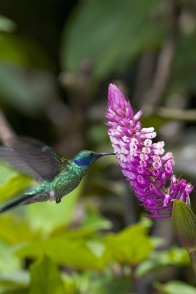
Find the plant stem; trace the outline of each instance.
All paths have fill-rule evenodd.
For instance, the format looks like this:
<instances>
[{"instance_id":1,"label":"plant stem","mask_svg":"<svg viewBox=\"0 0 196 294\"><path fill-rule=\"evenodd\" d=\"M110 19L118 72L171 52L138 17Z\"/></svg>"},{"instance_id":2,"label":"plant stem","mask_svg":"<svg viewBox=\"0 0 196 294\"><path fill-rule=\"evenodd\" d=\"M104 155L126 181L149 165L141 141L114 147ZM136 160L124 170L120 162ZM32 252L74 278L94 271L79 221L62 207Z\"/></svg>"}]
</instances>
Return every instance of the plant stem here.
<instances>
[{"instance_id":1,"label":"plant stem","mask_svg":"<svg viewBox=\"0 0 196 294\"><path fill-rule=\"evenodd\" d=\"M189 253L190 260L193 270L195 277L196 280L196 248L195 248L187 253Z\"/></svg>"}]
</instances>

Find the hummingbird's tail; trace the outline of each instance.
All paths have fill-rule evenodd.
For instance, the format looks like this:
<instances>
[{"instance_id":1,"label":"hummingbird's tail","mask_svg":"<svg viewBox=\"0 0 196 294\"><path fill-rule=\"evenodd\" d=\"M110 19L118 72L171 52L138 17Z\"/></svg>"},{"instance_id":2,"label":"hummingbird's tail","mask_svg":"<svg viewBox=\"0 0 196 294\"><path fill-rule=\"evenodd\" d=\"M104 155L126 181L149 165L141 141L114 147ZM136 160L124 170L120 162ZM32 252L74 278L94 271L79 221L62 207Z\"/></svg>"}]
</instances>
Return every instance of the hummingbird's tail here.
<instances>
[{"instance_id":1,"label":"hummingbird's tail","mask_svg":"<svg viewBox=\"0 0 196 294\"><path fill-rule=\"evenodd\" d=\"M26 194L23 196L19 198L21 199L17 199L8 204L1 208L0 209L0 213L2 213L16 207L20 205L24 202L32 198L33 196L34 195Z\"/></svg>"}]
</instances>

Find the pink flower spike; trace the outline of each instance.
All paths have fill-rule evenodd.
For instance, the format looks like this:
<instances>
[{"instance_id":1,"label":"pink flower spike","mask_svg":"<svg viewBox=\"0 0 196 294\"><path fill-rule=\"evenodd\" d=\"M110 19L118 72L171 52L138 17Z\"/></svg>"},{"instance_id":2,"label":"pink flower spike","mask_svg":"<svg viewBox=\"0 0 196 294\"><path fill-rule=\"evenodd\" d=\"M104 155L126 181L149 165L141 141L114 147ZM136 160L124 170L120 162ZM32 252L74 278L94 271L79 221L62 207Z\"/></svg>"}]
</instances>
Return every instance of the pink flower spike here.
<instances>
[{"instance_id":1,"label":"pink flower spike","mask_svg":"<svg viewBox=\"0 0 196 294\"><path fill-rule=\"evenodd\" d=\"M152 143L152 139L156 137L156 133L153 127L143 128L139 120L142 115L142 110L138 111L134 116L133 110L129 102L115 85L111 84L110 83L108 93L108 107L106 112L106 116L109 120L107 124L109 127L108 133L115 153L124 175L133 187L136 195L141 202L143 207L151 213L148 217L153 219L156 218L166 218L171 216L172 208L173 206L172 201L176 198L189 204L189 195L192 191L194 187L190 184L187 184L185 180L179 179L173 175L173 167L175 164L172 153L169 152L164 155L164 142ZM165 186L169 181L169 186Z\"/></svg>"},{"instance_id":2,"label":"pink flower spike","mask_svg":"<svg viewBox=\"0 0 196 294\"><path fill-rule=\"evenodd\" d=\"M109 86L108 95L108 104L109 108L115 112L119 112L121 109L124 110L124 115L125 113L128 118L130 117L133 118L133 111L131 107L129 102L125 99L123 94L121 92L114 84L110 84Z\"/></svg>"}]
</instances>

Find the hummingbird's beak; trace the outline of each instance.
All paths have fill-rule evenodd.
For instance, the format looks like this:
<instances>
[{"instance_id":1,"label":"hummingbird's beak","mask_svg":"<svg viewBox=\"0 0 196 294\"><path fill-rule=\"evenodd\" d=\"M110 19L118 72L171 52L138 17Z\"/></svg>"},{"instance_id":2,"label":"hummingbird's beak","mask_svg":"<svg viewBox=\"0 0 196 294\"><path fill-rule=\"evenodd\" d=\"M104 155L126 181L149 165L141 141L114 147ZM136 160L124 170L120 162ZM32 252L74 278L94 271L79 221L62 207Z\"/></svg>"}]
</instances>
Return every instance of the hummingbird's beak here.
<instances>
[{"instance_id":1,"label":"hummingbird's beak","mask_svg":"<svg viewBox=\"0 0 196 294\"><path fill-rule=\"evenodd\" d=\"M111 153L100 153L100 156L111 155L115 155L115 153L113 152Z\"/></svg>"}]
</instances>

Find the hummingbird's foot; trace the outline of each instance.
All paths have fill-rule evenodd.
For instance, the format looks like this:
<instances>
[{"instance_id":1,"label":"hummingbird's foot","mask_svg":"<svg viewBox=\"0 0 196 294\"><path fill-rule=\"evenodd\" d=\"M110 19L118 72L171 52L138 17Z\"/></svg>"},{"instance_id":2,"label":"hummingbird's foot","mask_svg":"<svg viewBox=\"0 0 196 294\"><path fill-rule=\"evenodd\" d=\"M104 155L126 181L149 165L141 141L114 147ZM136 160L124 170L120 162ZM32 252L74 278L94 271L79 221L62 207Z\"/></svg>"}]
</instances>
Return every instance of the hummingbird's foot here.
<instances>
[{"instance_id":1,"label":"hummingbird's foot","mask_svg":"<svg viewBox=\"0 0 196 294\"><path fill-rule=\"evenodd\" d=\"M61 197L60 196L56 198L56 204L60 203L61 201Z\"/></svg>"}]
</instances>

